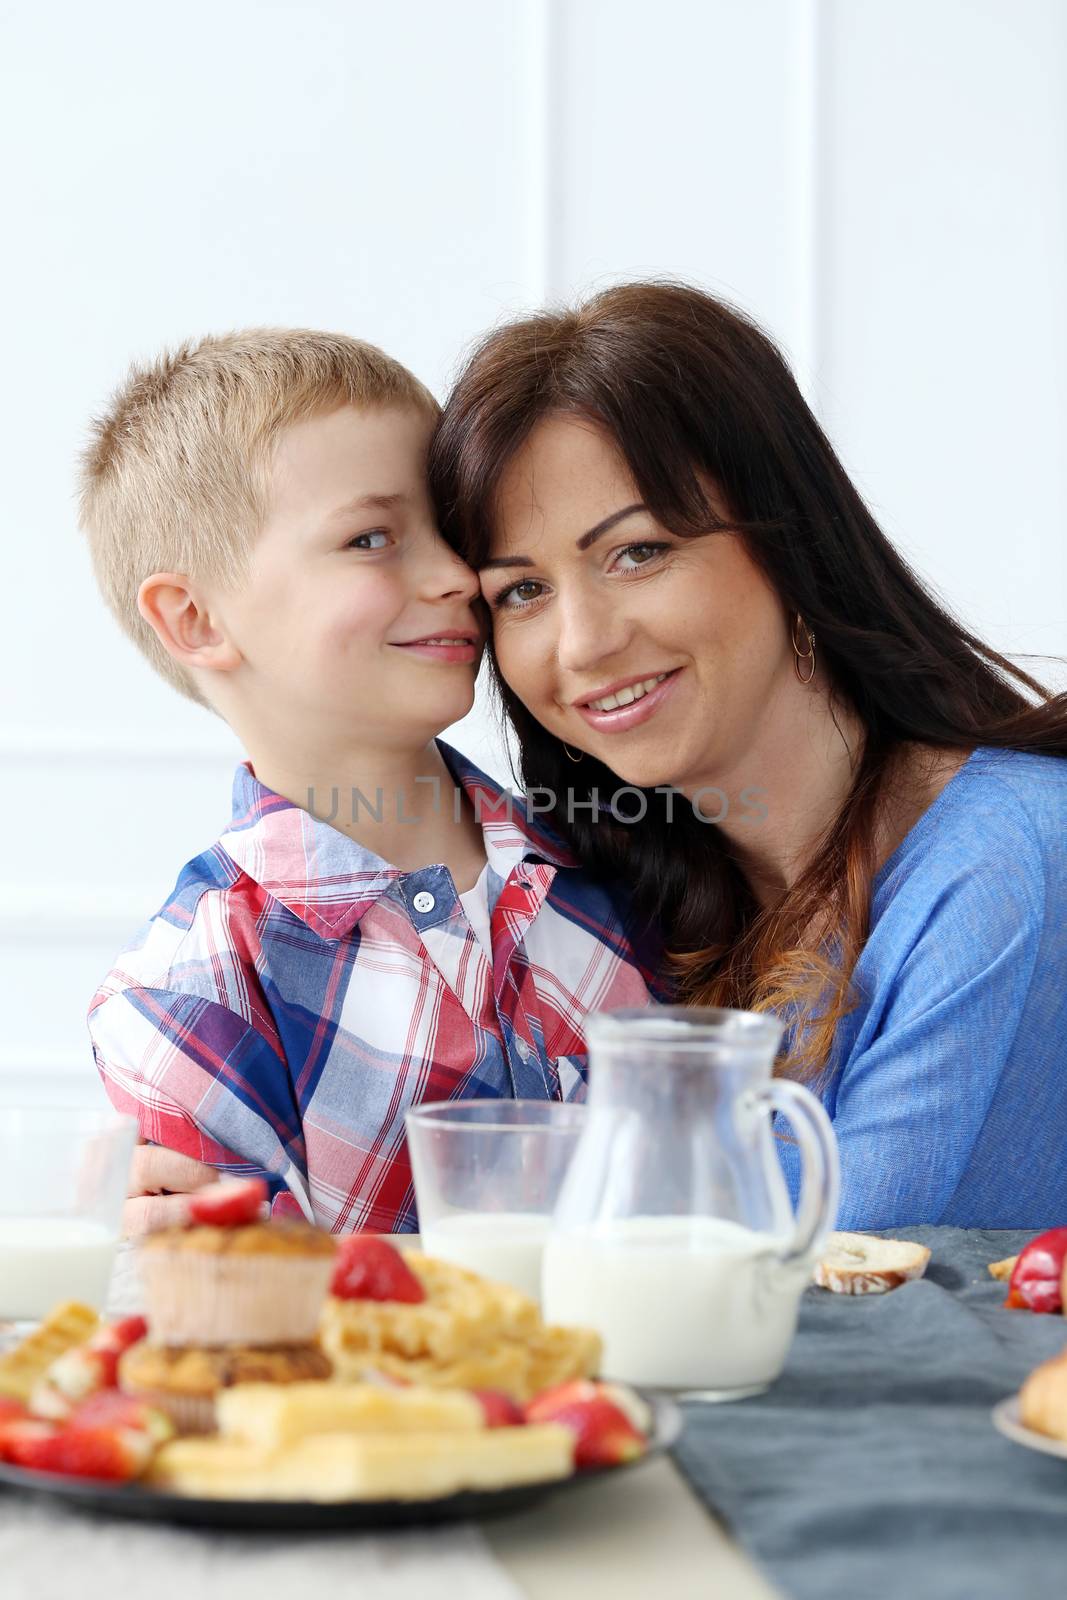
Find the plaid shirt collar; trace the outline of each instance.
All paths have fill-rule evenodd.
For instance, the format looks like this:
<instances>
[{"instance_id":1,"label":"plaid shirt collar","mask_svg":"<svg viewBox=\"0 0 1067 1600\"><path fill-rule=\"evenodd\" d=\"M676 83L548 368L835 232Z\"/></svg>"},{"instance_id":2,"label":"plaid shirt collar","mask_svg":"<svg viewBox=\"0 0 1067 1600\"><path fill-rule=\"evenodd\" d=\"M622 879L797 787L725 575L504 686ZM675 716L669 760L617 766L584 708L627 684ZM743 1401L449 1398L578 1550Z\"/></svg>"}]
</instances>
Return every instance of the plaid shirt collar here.
<instances>
[{"instance_id":1,"label":"plaid shirt collar","mask_svg":"<svg viewBox=\"0 0 1067 1600\"><path fill-rule=\"evenodd\" d=\"M402 879L413 879L417 874L405 873L318 816L272 791L255 777L250 760L239 763L234 775L231 825L217 843L239 869L324 938L340 938L349 932L371 905ZM468 797L482 825L487 857L491 867L504 881L521 862L541 862L555 868L580 866L576 856L550 828L529 816L523 799L498 785L459 752L438 739L435 743L447 768Z\"/></svg>"}]
</instances>

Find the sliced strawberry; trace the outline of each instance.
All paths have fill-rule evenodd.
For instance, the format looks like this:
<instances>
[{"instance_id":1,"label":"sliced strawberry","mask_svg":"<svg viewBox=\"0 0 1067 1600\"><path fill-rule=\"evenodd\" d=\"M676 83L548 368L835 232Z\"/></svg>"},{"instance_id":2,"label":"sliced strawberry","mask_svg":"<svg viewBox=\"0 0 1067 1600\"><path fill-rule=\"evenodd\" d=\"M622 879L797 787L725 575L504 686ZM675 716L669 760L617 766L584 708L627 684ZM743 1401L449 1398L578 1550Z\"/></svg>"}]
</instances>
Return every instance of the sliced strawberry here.
<instances>
[{"instance_id":1,"label":"sliced strawberry","mask_svg":"<svg viewBox=\"0 0 1067 1600\"><path fill-rule=\"evenodd\" d=\"M384 1239L368 1234L357 1233L344 1238L340 1243L330 1292L338 1298L419 1303L425 1299L425 1291L420 1281L407 1265L398 1251Z\"/></svg>"},{"instance_id":2,"label":"sliced strawberry","mask_svg":"<svg viewBox=\"0 0 1067 1600\"><path fill-rule=\"evenodd\" d=\"M142 1431L99 1427L86 1428L69 1425L62 1428L48 1450L49 1464L43 1469L66 1475L120 1481L135 1477L143 1471L154 1452L154 1443Z\"/></svg>"},{"instance_id":3,"label":"sliced strawberry","mask_svg":"<svg viewBox=\"0 0 1067 1600\"><path fill-rule=\"evenodd\" d=\"M601 1393L601 1386L592 1379L574 1379L542 1391L526 1403L525 1412L528 1421L541 1421L548 1420L547 1413L560 1404L569 1404L573 1402L584 1402L598 1398ZM546 1414L540 1415L543 1410Z\"/></svg>"},{"instance_id":4,"label":"sliced strawberry","mask_svg":"<svg viewBox=\"0 0 1067 1600\"><path fill-rule=\"evenodd\" d=\"M93 1350L92 1353L99 1365L99 1391L108 1391L117 1389L118 1383L118 1364L123 1351L107 1348Z\"/></svg>"},{"instance_id":5,"label":"sliced strawberry","mask_svg":"<svg viewBox=\"0 0 1067 1600\"><path fill-rule=\"evenodd\" d=\"M635 1391L627 1385L614 1382L599 1381L597 1386L601 1394L615 1403L628 1418L638 1432L646 1436L650 1433L653 1423L653 1412L651 1406Z\"/></svg>"},{"instance_id":6,"label":"sliced strawberry","mask_svg":"<svg viewBox=\"0 0 1067 1600\"><path fill-rule=\"evenodd\" d=\"M19 1418L0 1424L0 1460L19 1466L30 1468L41 1468L41 1457L47 1453L59 1430L57 1425L48 1421L32 1418Z\"/></svg>"},{"instance_id":7,"label":"sliced strawberry","mask_svg":"<svg viewBox=\"0 0 1067 1600\"><path fill-rule=\"evenodd\" d=\"M619 1463L643 1454L648 1442L624 1412L599 1385L589 1380L576 1380L543 1392L526 1405L525 1414L528 1423L556 1422L568 1428L575 1434L575 1466L580 1469Z\"/></svg>"},{"instance_id":8,"label":"sliced strawberry","mask_svg":"<svg viewBox=\"0 0 1067 1600\"><path fill-rule=\"evenodd\" d=\"M478 1389L470 1391L482 1405L486 1428L522 1425L526 1423L526 1416L522 1408L511 1397L499 1390L487 1389Z\"/></svg>"},{"instance_id":9,"label":"sliced strawberry","mask_svg":"<svg viewBox=\"0 0 1067 1600\"><path fill-rule=\"evenodd\" d=\"M128 1431L139 1430L148 1435L156 1444L164 1442L175 1434L175 1428L169 1417L157 1409L143 1402L114 1390L104 1390L80 1403L70 1415L69 1426L79 1429L107 1428Z\"/></svg>"},{"instance_id":10,"label":"sliced strawberry","mask_svg":"<svg viewBox=\"0 0 1067 1600\"><path fill-rule=\"evenodd\" d=\"M88 1342L91 1349L115 1353L120 1356L127 1349L147 1336L148 1327L146 1319L142 1316L132 1316L107 1323L94 1334Z\"/></svg>"},{"instance_id":11,"label":"sliced strawberry","mask_svg":"<svg viewBox=\"0 0 1067 1600\"><path fill-rule=\"evenodd\" d=\"M268 1187L263 1179L251 1178L214 1184L192 1194L188 1202L188 1218L191 1223L227 1227L243 1226L256 1221L268 1199Z\"/></svg>"},{"instance_id":12,"label":"sliced strawberry","mask_svg":"<svg viewBox=\"0 0 1067 1600\"><path fill-rule=\"evenodd\" d=\"M11 1421L0 1428L0 1459L28 1470L117 1481L130 1479L143 1471L154 1452L157 1443L141 1429L129 1429L59 1425L36 1419Z\"/></svg>"},{"instance_id":13,"label":"sliced strawberry","mask_svg":"<svg viewBox=\"0 0 1067 1600\"><path fill-rule=\"evenodd\" d=\"M106 1352L93 1350L86 1344L66 1352L54 1361L31 1391L30 1410L36 1416L62 1420L78 1402L114 1382L114 1359Z\"/></svg>"},{"instance_id":14,"label":"sliced strawberry","mask_svg":"<svg viewBox=\"0 0 1067 1600\"><path fill-rule=\"evenodd\" d=\"M86 1397L101 1391L117 1389L117 1364L124 1351L147 1335L147 1322L142 1316L126 1318L104 1325L85 1343L67 1351L54 1361L34 1387L31 1395L30 1410L34 1415L61 1421Z\"/></svg>"},{"instance_id":15,"label":"sliced strawberry","mask_svg":"<svg viewBox=\"0 0 1067 1600\"><path fill-rule=\"evenodd\" d=\"M62 1431L54 1446L54 1460L49 1470L66 1475L89 1478L122 1481L136 1476L146 1463L140 1453L131 1450L122 1435L106 1429L80 1429L70 1428Z\"/></svg>"}]
</instances>

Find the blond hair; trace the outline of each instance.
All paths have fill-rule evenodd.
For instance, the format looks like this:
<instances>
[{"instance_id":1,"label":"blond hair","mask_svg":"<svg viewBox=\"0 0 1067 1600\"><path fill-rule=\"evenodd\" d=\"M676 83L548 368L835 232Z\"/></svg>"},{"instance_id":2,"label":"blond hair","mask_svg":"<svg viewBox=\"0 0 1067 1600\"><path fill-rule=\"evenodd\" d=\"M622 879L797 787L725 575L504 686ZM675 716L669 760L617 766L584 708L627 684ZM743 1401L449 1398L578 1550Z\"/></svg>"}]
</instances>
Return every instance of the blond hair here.
<instances>
[{"instance_id":1,"label":"blond hair","mask_svg":"<svg viewBox=\"0 0 1067 1600\"><path fill-rule=\"evenodd\" d=\"M172 571L232 588L248 576L254 542L267 513L270 459L280 432L290 424L351 404L361 406L413 405L437 413L436 399L407 369L374 346L342 335L303 329L256 328L184 343L146 365L134 364L102 415L93 421L90 441L81 457L79 481L80 524L87 537L96 580L113 615L160 675L182 694L213 711L191 675L169 654L137 607L137 595L142 581L156 571Z\"/></svg>"}]
</instances>

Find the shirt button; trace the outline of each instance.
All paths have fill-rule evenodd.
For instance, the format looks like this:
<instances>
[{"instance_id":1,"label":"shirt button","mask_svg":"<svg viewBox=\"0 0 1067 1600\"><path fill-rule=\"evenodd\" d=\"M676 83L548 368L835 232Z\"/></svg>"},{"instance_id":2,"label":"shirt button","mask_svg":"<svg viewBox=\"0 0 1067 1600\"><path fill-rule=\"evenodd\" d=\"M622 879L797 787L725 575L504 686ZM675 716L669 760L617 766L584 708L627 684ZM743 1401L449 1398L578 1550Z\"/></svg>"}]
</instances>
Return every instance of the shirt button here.
<instances>
[{"instance_id":1,"label":"shirt button","mask_svg":"<svg viewBox=\"0 0 1067 1600\"><path fill-rule=\"evenodd\" d=\"M532 1053L528 1045L521 1039L516 1039L516 1051L521 1061L528 1063L531 1058Z\"/></svg>"},{"instance_id":2,"label":"shirt button","mask_svg":"<svg viewBox=\"0 0 1067 1600\"><path fill-rule=\"evenodd\" d=\"M434 909L436 903L435 898L430 892L422 891L415 894L412 902L415 910L421 913L425 913Z\"/></svg>"}]
</instances>

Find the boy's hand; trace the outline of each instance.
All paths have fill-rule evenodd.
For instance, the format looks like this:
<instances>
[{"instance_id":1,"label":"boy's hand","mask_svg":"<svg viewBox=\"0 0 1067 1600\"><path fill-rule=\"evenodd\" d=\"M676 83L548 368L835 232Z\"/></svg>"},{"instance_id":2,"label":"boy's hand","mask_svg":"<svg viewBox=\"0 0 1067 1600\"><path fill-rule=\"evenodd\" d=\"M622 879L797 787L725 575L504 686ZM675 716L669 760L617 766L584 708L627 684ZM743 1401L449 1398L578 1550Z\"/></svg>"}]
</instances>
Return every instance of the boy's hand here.
<instances>
[{"instance_id":1,"label":"boy's hand","mask_svg":"<svg viewBox=\"0 0 1067 1600\"><path fill-rule=\"evenodd\" d=\"M218 1181L219 1173L215 1168L166 1148L137 1143L131 1164L128 1195L123 1214L123 1235L134 1237L184 1222L186 1214L186 1195Z\"/></svg>"}]
</instances>

